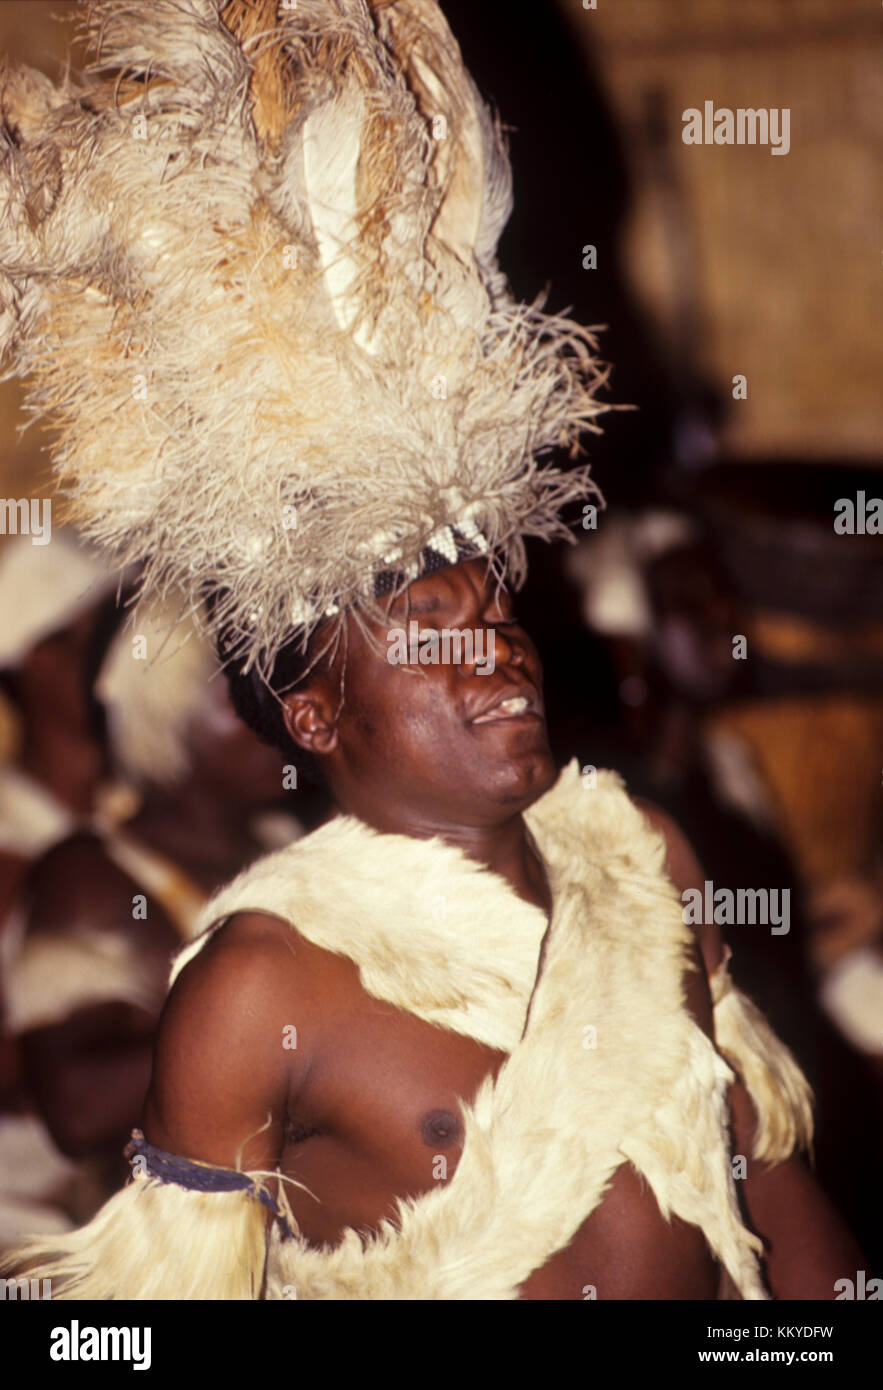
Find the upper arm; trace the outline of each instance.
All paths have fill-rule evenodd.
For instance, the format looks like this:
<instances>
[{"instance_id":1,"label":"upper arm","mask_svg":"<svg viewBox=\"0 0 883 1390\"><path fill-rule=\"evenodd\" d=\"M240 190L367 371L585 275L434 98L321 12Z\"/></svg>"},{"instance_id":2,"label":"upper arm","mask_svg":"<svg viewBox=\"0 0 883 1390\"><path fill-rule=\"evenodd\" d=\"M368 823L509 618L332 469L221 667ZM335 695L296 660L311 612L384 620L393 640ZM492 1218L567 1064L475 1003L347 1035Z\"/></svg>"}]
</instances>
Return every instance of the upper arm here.
<instances>
[{"instance_id":1,"label":"upper arm","mask_svg":"<svg viewBox=\"0 0 883 1390\"><path fill-rule=\"evenodd\" d=\"M695 925L692 955L695 969L688 972L685 981L686 1003L691 1016L707 1035L713 1039L713 1008L707 980L723 960L724 948L719 926L713 921ZM670 816L653 803L642 798L635 798L635 802L653 828L662 834L666 847L666 870L672 882L682 895L689 888L703 890L705 879L704 871L688 839Z\"/></svg>"},{"instance_id":2,"label":"upper arm","mask_svg":"<svg viewBox=\"0 0 883 1390\"><path fill-rule=\"evenodd\" d=\"M682 894L689 889L704 890L705 873L691 844L675 821L657 805L642 798L635 798L635 802L653 828L662 834L666 845L666 869L674 885ZM711 975L724 958L724 944L718 924L713 920L696 925L696 936L707 974Z\"/></svg>"},{"instance_id":3,"label":"upper arm","mask_svg":"<svg viewBox=\"0 0 883 1390\"><path fill-rule=\"evenodd\" d=\"M281 1152L286 1103L310 1063L309 1050L286 1047L292 1012L299 1004L293 932L284 922L258 914L241 914L227 922L180 973L169 996L156 1038L153 1075L145 1111L145 1136L157 1147L197 1160L229 1167L258 1169L274 1167Z\"/></svg>"},{"instance_id":4,"label":"upper arm","mask_svg":"<svg viewBox=\"0 0 883 1390\"><path fill-rule=\"evenodd\" d=\"M796 1153L773 1167L752 1158L757 1118L753 1101L739 1072L729 1092L733 1150L746 1156L747 1172L741 1193L750 1223L766 1244L765 1271L774 1298L834 1298L834 1279L850 1274L862 1257L858 1245L800 1156ZM671 818L651 803L641 802L640 807L651 824L664 835L667 848L667 869L677 889L704 888L704 873L689 842ZM724 958L724 946L719 927L714 921L696 927L698 945L709 976ZM702 1027L695 1009L703 987L707 995L707 980L687 982L688 1005ZM714 1037L710 997L708 1001L708 1035Z\"/></svg>"}]
</instances>

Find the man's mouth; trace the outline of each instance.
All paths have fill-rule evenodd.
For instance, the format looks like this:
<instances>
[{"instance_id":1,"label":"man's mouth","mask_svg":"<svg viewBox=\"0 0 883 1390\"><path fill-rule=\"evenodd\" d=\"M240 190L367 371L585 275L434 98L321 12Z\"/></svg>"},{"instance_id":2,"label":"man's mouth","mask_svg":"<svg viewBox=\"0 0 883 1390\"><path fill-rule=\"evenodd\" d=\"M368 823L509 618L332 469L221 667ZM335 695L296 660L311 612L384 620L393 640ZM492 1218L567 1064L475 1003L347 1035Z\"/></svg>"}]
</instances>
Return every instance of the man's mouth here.
<instances>
[{"instance_id":1,"label":"man's mouth","mask_svg":"<svg viewBox=\"0 0 883 1390\"><path fill-rule=\"evenodd\" d=\"M541 715L536 697L526 694L518 694L499 698L481 714L468 721L475 725L507 720L525 718L541 719Z\"/></svg>"}]
</instances>

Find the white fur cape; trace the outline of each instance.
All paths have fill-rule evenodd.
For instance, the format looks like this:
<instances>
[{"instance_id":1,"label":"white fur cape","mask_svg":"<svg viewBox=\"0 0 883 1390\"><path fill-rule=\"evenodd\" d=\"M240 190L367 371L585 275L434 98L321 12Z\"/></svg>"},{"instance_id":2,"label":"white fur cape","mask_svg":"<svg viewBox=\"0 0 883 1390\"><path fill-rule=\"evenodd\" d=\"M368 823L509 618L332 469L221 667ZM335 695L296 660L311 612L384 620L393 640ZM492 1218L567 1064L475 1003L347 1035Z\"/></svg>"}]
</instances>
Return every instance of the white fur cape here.
<instances>
[{"instance_id":1,"label":"white fur cape","mask_svg":"<svg viewBox=\"0 0 883 1390\"><path fill-rule=\"evenodd\" d=\"M600 772L590 788L574 761L525 817L546 865L555 904L542 972L535 978L546 916L521 900L503 880L445 843L376 833L354 819L340 819L252 867L219 894L205 911L206 933L179 956L173 978L205 943L214 928L236 911L259 910L283 917L313 943L354 959L366 991L431 1023L466 1034L510 1054L495 1080L487 1077L465 1114L467 1140L452 1180L400 1205L397 1217L367 1241L351 1230L337 1247L315 1249L266 1231L264 1210L249 1196L192 1193L142 1177L117 1194L82 1232L26 1252L29 1273L52 1277L54 1298L514 1299L526 1277L564 1247L601 1200L618 1166L629 1160L647 1180L663 1213L697 1225L744 1299L766 1298L759 1265L760 1242L740 1221L729 1154L727 1090L734 1076L722 1052L743 1075L760 1116L756 1156L779 1162L811 1136L810 1092L795 1062L756 1008L720 974L714 982L717 1050L685 1010L684 977L691 938L677 892L664 872L665 844L630 801L615 774Z\"/></svg>"}]
</instances>

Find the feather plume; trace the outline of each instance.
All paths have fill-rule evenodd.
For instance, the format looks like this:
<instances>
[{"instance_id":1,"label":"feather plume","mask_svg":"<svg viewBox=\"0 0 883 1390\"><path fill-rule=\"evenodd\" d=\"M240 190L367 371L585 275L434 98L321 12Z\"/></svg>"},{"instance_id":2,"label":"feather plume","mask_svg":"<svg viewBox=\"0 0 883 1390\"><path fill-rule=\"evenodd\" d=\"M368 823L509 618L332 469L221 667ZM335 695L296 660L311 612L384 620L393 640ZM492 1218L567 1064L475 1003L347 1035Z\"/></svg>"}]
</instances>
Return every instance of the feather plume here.
<instances>
[{"instance_id":1,"label":"feather plume","mask_svg":"<svg viewBox=\"0 0 883 1390\"><path fill-rule=\"evenodd\" d=\"M309 634L326 613L373 604L375 573L392 565L409 579L420 572L422 551L441 527L461 524L518 584L524 574L524 536L565 536L559 510L594 490L585 467L558 469L546 457L558 446L577 453L583 431L597 431L598 389L606 379L591 332L572 321L514 301L496 262L496 244L511 206L511 174L500 130L480 100L436 0L300 0L291 11L264 0L92 0L84 18L94 57L85 74L58 87L26 69L3 72L0 99L0 343L6 374L28 377L28 410L53 428L55 470L84 534L108 549L117 564L142 563L143 588L160 600L181 588L194 615L207 591L217 595L210 622L235 654L267 671L282 642Z\"/></svg>"}]
</instances>

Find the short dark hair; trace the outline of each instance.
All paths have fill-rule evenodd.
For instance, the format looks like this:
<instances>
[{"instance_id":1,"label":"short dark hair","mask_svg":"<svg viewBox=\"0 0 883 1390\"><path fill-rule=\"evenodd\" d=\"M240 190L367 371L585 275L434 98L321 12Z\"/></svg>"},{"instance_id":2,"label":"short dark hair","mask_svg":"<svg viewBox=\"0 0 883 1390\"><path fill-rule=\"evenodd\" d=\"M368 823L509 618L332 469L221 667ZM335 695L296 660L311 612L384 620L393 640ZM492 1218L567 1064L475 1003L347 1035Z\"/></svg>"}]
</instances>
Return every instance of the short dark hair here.
<instances>
[{"instance_id":1,"label":"short dark hair","mask_svg":"<svg viewBox=\"0 0 883 1390\"><path fill-rule=\"evenodd\" d=\"M309 650L304 651L300 637L281 648L269 673L264 677L255 665L246 671L244 659L226 658L224 669L233 706L239 718L264 742L283 754L306 780L318 786L324 786L324 779L317 759L293 740L286 727L281 697L301 680L310 670L312 662Z\"/></svg>"}]
</instances>

